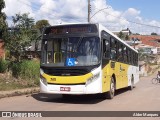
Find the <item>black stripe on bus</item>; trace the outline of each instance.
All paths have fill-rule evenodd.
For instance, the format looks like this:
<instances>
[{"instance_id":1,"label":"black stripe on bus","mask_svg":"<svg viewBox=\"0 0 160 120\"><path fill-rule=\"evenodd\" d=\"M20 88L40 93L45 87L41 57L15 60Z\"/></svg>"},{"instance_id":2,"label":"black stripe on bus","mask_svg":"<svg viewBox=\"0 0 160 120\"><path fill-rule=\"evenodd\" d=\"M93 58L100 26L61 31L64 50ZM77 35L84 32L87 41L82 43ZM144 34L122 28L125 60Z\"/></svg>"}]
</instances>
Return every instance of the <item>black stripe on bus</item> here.
<instances>
[{"instance_id":1,"label":"black stripe on bus","mask_svg":"<svg viewBox=\"0 0 160 120\"><path fill-rule=\"evenodd\" d=\"M50 85L85 85L85 83L72 83L74 84L70 83L68 84L56 83L47 83Z\"/></svg>"}]
</instances>

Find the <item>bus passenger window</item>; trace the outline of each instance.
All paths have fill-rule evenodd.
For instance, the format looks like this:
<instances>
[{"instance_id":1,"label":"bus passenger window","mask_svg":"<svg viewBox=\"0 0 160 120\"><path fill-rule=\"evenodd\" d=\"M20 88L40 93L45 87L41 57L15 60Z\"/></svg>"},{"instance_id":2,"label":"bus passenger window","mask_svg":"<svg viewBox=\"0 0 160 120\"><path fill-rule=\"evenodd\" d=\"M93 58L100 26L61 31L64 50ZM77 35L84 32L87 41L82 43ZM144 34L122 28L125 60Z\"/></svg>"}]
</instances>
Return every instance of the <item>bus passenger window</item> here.
<instances>
[{"instance_id":1,"label":"bus passenger window","mask_svg":"<svg viewBox=\"0 0 160 120\"><path fill-rule=\"evenodd\" d=\"M123 45L121 44L119 44L118 55L118 61L123 62Z\"/></svg>"},{"instance_id":2,"label":"bus passenger window","mask_svg":"<svg viewBox=\"0 0 160 120\"><path fill-rule=\"evenodd\" d=\"M108 40L104 39L103 42L103 57L106 58L110 58L110 45Z\"/></svg>"},{"instance_id":3,"label":"bus passenger window","mask_svg":"<svg viewBox=\"0 0 160 120\"><path fill-rule=\"evenodd\" d=\"M124 58L124 62L127 63L128 62L127 53L127 48L125 46L123 50Z\"/></svg>"},{"instance_id":4,"label":"bus passenger window","mask_svg":"<svg viewBox=\"0 0 160 120\"><path fill-rule=\"evenodd\" d=\"M117 56L117 41L116 41L113 39L111 39L111 59L116 60Z\"/></svg>"}]
</instances>

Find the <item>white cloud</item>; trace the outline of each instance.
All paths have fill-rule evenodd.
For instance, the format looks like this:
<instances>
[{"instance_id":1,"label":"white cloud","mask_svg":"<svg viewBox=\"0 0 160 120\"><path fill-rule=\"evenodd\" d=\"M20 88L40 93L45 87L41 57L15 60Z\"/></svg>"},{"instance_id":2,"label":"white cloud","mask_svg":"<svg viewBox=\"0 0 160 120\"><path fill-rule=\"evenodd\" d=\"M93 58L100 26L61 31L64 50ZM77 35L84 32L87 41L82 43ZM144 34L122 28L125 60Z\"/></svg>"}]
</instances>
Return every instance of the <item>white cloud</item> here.
<instances>
[{"instance_id":1,"label":"white cloud","mask_svg":"<svg viewBox=\"0 0 160 120\"><path fill-rule=\"evenodd\" d=\"M33 11L32 12L31 3L29 0L24 0L26 1L22 0L5 0L6 7L5 7L4 11L7 15L8 16L13 16L18 13L30 13L30 16L34 17L35 15Z\"/></svg>"},{"instance_id":2,"label":"white cloud","mask_svg":"<svg viewBox=\"0 0 160 120\"><path fill-rule=\"evenodd\" d=\"M88 7L87 0L24 0L5 0L6 6L4 10L8 17L11 18L11 16L13 16L17 13L30 13L30 16L34 18L37 22L37 20L46 19L53 25L54 24L64 23L87 22L87 11ZM98 22L106 26L111 30L119 30L123 29L127 27L131 29L132 32L139 33L149 33L153 32L160 33L160 30L156 28L149 27L140 25L138 24L134 24L136 23L140 23L147 24L155 26L160 26L160 22L155 20L148 20L142 17L141 14L143 12L134 8L129 8L125 11L121 11L115 10L117 8L111 8L113 7L107 4L107 0L91 0L91 5L92 7L91 12L92 22ZM96 12L102 9L107 8L97 13ZM11 19L9 19L8 21L10 25L11 23ZM132 22L132 21L136 22L134 23Z\"/></svg>"},{"instance_id":3,"label":"white cloud","mask_svg":"<svg viewBox=\"0 0 160 120\"><path fill-rule=\"evenodd\" d=\"M129 8L127 11L126 10L124 14L127 16L137 16L142 12L133 8Z\"/></svg>"}]
</instances>

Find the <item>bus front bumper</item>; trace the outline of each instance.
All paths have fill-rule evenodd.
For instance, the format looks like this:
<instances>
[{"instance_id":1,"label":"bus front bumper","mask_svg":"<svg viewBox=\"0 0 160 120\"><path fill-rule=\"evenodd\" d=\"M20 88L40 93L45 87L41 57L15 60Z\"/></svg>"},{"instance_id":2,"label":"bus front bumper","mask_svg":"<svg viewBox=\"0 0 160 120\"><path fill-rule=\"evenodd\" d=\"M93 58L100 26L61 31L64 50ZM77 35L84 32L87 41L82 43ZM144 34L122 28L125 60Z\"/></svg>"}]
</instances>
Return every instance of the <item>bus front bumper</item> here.
<instances>
[{"instance_id":1,"label":"bus front bumper","mask_svg":"<svg viewBox=\"0 0 160 120\"><path fill-rule=\"evenodd\" d=\"M99 82L97 81L94 82L86 86L87 85L59 85L49 84L45 85L40 79L40 91L41 93L56 94L74 94L72 95L76 94L74 95L78 94L76 95L81 94L91 94L102 93L101 88L101 86Z\"/></svg>"}]
</instances>

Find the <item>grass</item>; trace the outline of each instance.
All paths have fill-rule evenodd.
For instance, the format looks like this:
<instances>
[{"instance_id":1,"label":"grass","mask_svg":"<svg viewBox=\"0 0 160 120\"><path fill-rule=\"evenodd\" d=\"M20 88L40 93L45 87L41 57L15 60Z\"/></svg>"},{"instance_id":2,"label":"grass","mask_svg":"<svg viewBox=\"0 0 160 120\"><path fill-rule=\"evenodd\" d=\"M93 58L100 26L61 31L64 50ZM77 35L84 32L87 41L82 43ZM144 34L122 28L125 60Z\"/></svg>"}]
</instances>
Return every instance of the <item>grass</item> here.
<instances>
[{"instance_id":1,"label":"grass","mask_svg":"<svg viewBox=\"0 0 160 120\"><path fill-rule=\"evenodd\" d=\"M28 81L20 79L17 79L13 77L7 77L5 78L3 77L8 75L0 74L0 91L5 91L19 89L28 88L32 87L36 87L40 86L37 84L33 84L33 82L32 81Z\"/></svg>"},{"instance_id":2,"label":"grass","mask_svg":"<svg viewBox=\"0 0 160 120\"><path fill-rule=\"evenodd\" d=\"M13 63L11 67L10 71L8 71L4 73L0 73L0 91L4 91L11 90L27 88L40 86L39 85L39 69L40 63L36 61L30 61L24 60L26 61L23 61L19 63Z\"/></svg>"}]
</instances>

